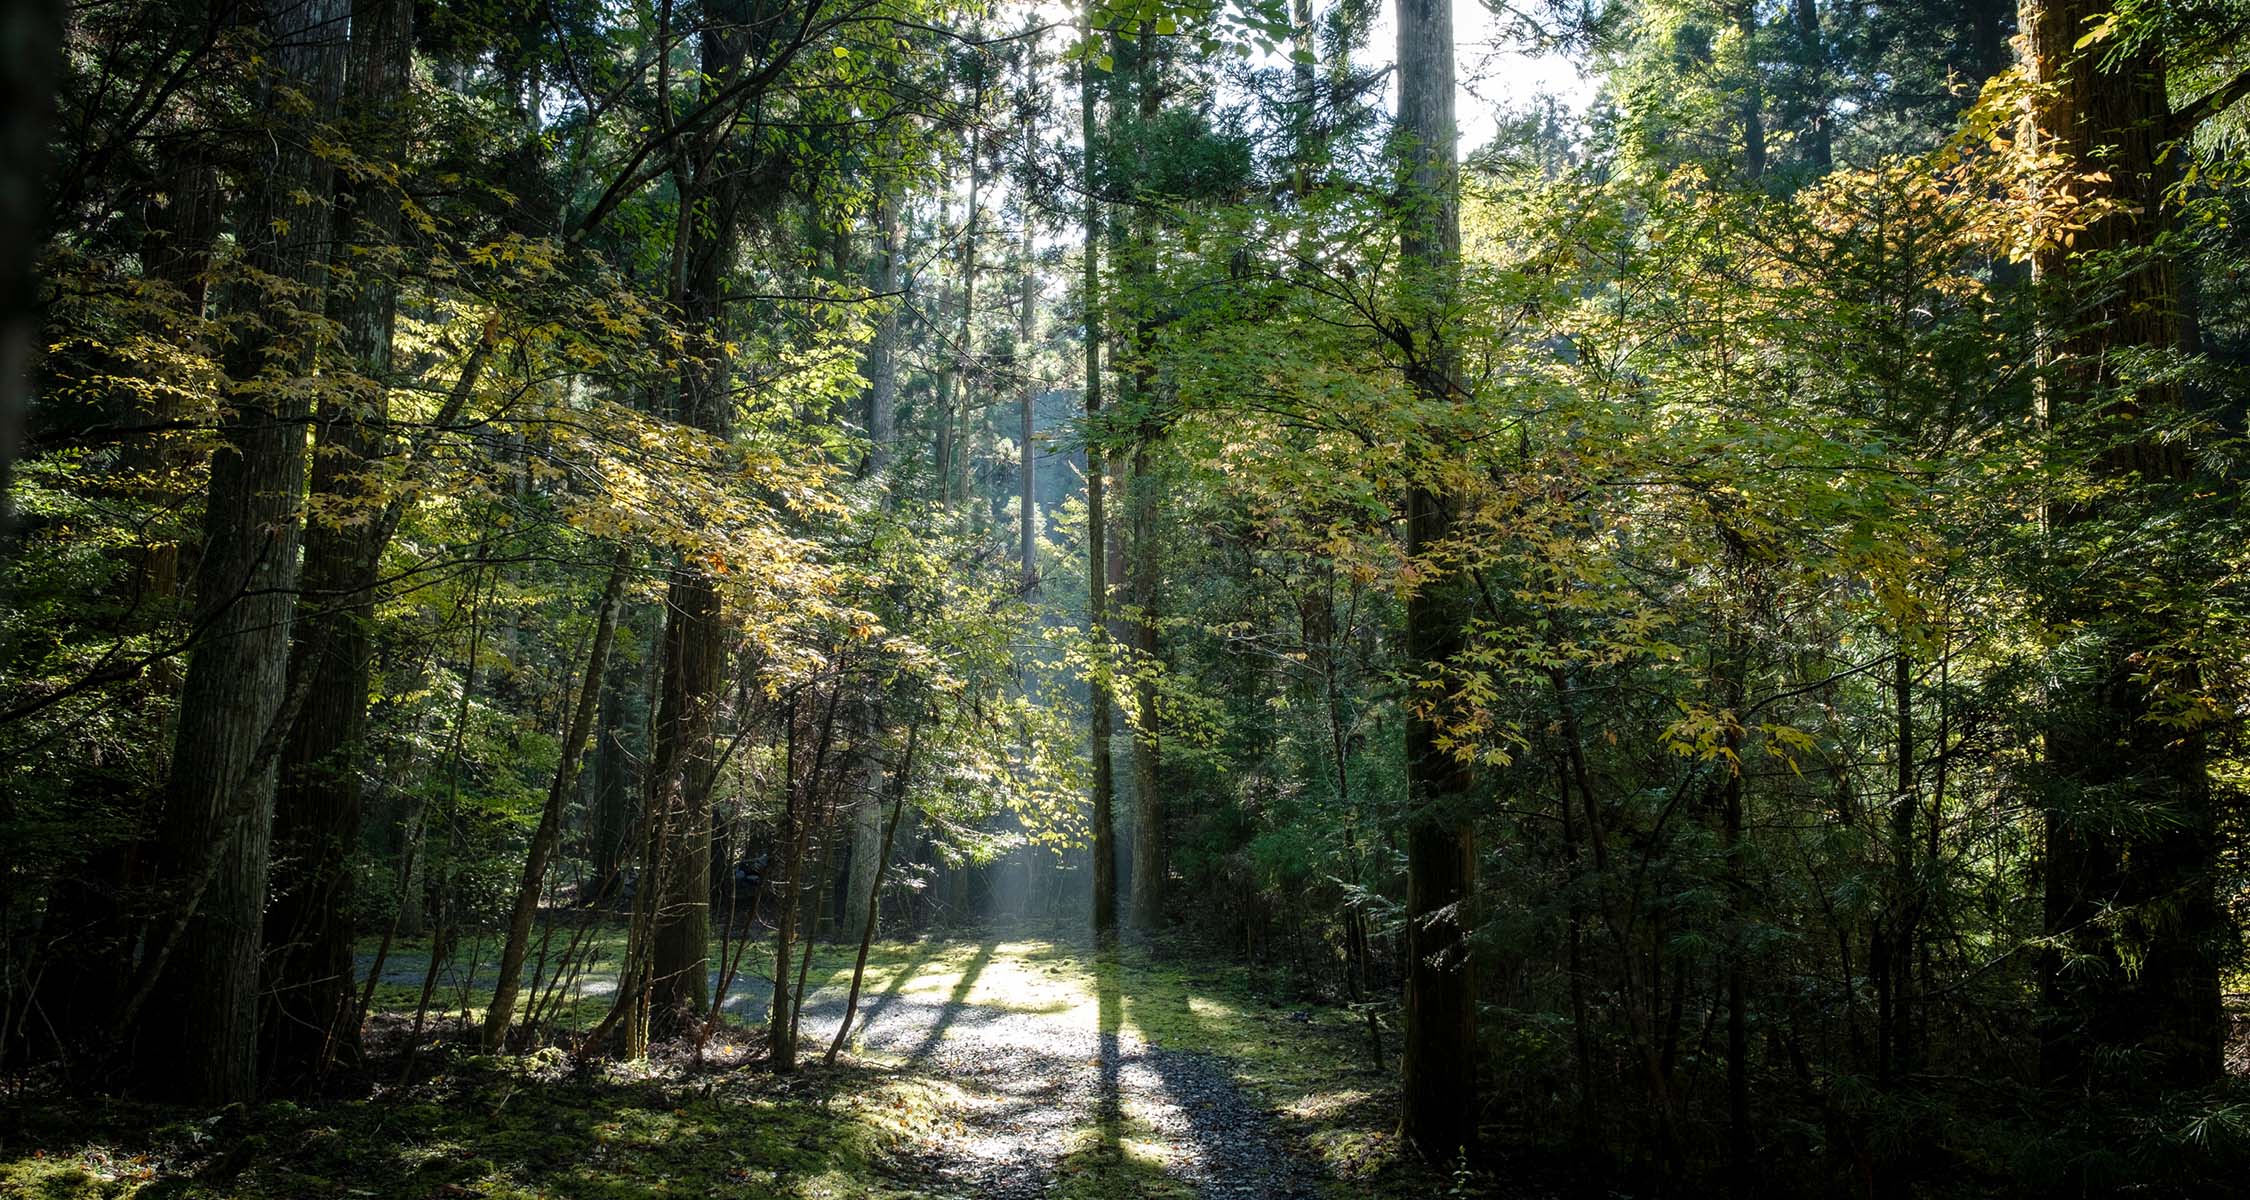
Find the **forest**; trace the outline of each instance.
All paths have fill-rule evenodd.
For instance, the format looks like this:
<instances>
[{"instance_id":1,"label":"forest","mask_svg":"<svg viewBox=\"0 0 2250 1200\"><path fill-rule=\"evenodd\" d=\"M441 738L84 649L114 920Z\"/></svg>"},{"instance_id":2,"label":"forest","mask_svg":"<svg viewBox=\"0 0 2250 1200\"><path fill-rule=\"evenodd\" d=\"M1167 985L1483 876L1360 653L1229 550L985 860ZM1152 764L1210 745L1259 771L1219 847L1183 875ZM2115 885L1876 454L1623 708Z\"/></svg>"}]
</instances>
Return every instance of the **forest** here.
<instances>
[{"instance_id":1,"label":"forest","mask_svg":"<svg viewBox=\"0 0 2250 1200\"><path fill-rule=\"evenodd\" d=\"M2231 1197L2250 1179L2250 287L2250 0L22 0L0 5L0 731L0 1197L868 1197Z\"/></svg>"}]
</instances>

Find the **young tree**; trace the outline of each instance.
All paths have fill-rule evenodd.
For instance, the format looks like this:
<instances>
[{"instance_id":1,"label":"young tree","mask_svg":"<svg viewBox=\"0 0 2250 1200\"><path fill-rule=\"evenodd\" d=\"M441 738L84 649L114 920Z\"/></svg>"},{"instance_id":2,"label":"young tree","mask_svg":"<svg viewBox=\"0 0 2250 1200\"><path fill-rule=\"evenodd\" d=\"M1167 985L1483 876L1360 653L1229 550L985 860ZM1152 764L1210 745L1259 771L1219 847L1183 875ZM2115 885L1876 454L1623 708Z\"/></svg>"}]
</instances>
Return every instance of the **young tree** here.
<instances>
[{"instance_id":1,"label":"young tree","mask_svg":"<svg viewBox=\"0 0 2250 1200\"><path fill-rule=\"evenodd\" d=\"M552 782L528 848L504 938L492 997L482 1026L481 1042L488 1051L500 1048L513 1018L534 922L563 823L567 801L576 789L581 761L596 718L623 592L631 571L633 555L628 546L616 551L599 607L596 628L562 740Z\"/></svg>"}]
</instances>

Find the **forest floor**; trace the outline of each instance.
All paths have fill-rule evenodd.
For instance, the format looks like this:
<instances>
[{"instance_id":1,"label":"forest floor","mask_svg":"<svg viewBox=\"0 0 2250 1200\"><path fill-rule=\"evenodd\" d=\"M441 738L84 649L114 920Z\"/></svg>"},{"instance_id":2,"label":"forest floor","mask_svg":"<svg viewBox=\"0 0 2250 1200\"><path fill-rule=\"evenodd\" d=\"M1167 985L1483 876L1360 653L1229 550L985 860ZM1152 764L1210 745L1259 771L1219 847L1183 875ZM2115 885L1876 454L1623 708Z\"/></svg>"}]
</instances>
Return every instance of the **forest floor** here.
<instances>
[{"instance_id":1,"label":"forest floor","mask_svg":"<svg viewBox=\"0 0 2250 1200\"><path fill-rule=\"evenodd\" d=\"M21 1093L0 1109L0 1197L497 1197L753 1197L1240 1198L1429 1195L1445 1183L1402 1166L1391 1148L1392 1076L1371 1066L1364 1025L1346 1010L1292 1008L1259 994L1243 968L1124 950L1111 957L1040 940L982 939L879 944L869 964L858 1029L835 1069L818 1063L840 1019L851 963L845 948L824 946L812 961L798 1075L776 1078L761 1060L767 979L751 974L728 993L729 1022L696 1064L681 1052L633 1064L574 1062L559 1048L516 1059L471 1053L475 975L440 972L431 1027L409 1061L404 1034L426 973L426 949L403 945L384 965L371 1066L328 1098L203 1113ZM612 984L598 968L568 982L564 1025L593 1019Z\"/></svg>"}]
</instances>

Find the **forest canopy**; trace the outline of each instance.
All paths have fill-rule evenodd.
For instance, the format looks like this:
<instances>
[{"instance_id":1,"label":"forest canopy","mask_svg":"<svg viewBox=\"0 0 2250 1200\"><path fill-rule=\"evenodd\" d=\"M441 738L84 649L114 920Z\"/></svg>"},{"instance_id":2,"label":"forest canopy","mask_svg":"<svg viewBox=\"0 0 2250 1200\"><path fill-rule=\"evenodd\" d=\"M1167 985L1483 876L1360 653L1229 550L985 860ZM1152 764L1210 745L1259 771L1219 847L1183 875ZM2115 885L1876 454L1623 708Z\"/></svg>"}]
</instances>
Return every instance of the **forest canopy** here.
<instances>
[{"instance_id":1,"label":"forest canopy","mask_svg":"<svg viewBox=\"0 0 2250 1200\"><path fill-rule=\"evenodd\" d=\"M119 1195L173 1177L211 1194L288 1195L340 1180L403 1195L597 1195L590 1162L641 1196L674 1132L610 1144L616 1129L713 1107L758 1135L698 1188L834 1186L851 1195L1215 1195L1230 1172L1253 1194L2232 1195L2249 1164L2250 510L2245 510L2250 4L2235 0L1084 0L1076 6L949 0L28 0L0 25L0 1194ZM281 1149L311 1123L366 1133L409 1105L473 1116L451 1182ZM956 1106L979 1069L1057 1082L1083 1066L1104 1091L1069 1153ZM529 1166L492 1147L519 1088L564 1111L630 1110ZM984 1140L836 1121L838 1095L893 1117L932 1106ZM1234 1124L1138 1163L1133 1130L1210 1112ZM825 1177L773 1165L783 1143L831 1152Z\"/></svg>"}]
</instances>

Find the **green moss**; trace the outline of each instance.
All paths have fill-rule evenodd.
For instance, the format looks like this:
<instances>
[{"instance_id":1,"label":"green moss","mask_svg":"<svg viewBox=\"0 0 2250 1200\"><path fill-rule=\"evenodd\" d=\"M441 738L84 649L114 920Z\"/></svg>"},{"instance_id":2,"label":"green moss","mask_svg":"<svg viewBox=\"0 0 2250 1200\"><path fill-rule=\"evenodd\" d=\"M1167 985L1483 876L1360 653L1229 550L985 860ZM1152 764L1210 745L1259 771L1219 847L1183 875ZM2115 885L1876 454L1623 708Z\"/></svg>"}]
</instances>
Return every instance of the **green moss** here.
<instances>
[{"instance_id":1,"label":"green moss","mask_svg":"<svg viewBox=\"0 0 2250 1200\"><path fill-rule=\"evenodd\" d=\"M101 1200L130 1196L140 1190L140 1181L119 1178L98 1172L76 1158L52 1158L34 1157L0 1164L0 1196L42 1200Z\"/></svg>"},{"instance_id":2,"label":"green moss","mask_svg":"<svg viewBox=\"0 0 2250 1200\"><path fill-rule=\"evenodd\" d=\"M1160 1153L1148 1144L1123 1136L1113 1139L1092 1133L1066 1155L1058 1169L1054 1195L1073 1200L1124 1200L1141 1197L1150 1200L1187 1200L1196 1194L1195 1189L1165 1173L1166 1164Z\"/></svg>"},{"instance_id":3,"label":"green moss","mask_svg":"<svg viewBox=\"0 0 2250 1200\"><path fill-rule=\"evenodd\" d=\"M760 1072L738 1071L658 1085L628 1077L587 1082L535 1077L516 1061L462 1058L407 1097L361 1100L319 1106L267 1105L248 1115L127 1130L134 1153L63 1149L70 1131L101 1120L95 1111L52 1106L9 1143L12 1157L0 1162L0 1197L132 1197L160 1178L151 1196L261 1200L312 1196L581 1198L590 1200L754 1194L778 1196L885 1197L908 1195L884 1184L876 1168L879 1154L925 1132L913 1115L933 1113L931 1105L908 1103L918 1085L860 1071L840 1071L821 1080L819 1091L786 1091Z\"/></svg>"}]
</instances>

